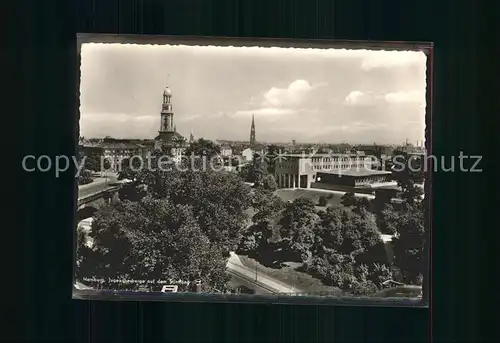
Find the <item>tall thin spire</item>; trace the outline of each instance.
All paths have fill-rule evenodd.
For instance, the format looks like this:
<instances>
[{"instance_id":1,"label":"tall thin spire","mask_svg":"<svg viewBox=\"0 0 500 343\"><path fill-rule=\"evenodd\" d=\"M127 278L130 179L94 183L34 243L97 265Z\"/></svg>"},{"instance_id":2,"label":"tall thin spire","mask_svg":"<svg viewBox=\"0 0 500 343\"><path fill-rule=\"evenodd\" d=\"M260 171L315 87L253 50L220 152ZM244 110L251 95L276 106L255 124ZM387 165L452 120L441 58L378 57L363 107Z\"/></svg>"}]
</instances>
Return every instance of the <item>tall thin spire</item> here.
<instances>
[{"instance_id":1,"label":"tall thin spire","mask_svg":"<svg viewBox=\"0 0 500 343\"><path fill-rule=\"evenodd\" d=\"M192 142L190 143L194 142L194 136L192 128L190 131L190 137L189 142Z\"/></svg>"},{"instance_id":2,"label":"tall thin spire","mask_svg":"<svg viewBox=\"0 0 500 343\"><path fill-rule=\"evenodd\" d=\"M255 127L254 114L252 114L252 119L250 135L250 143L251 145L255 145L256 141L255 134Z\"/></svg>"}]
</instances>

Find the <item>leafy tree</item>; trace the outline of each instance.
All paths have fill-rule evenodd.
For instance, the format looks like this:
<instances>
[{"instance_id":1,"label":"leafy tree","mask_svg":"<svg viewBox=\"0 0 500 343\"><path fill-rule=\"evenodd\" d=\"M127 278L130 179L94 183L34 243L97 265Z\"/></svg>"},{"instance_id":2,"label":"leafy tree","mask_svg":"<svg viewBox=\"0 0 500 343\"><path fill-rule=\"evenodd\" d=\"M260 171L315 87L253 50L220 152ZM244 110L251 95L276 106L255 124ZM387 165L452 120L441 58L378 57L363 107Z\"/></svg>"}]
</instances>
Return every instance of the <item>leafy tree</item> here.
<instances>
[{"instance_id":1,"label":"leafy tree","mask_svg":"<svg viewBox=\"0 0 500 343\"><path fill-rule=\"evenodd\" d=\"M354 211L359 214L365 217L370 209L370 201L365 197L359 197L361 198L356 198L356 202L354 206L355 206Z\"/></svg>"},{"instance_id":2,"label":"leafy tree","mask_svg":"<svg viewBox=\"0 0 500 343\"><path fill-rule=\"evenodd\" d=\"M277 160L279 155L284 153L285 151L284 147L272 144L267 147L267 155L269 163L268 164L268 171L270 174L274 174Z\"/></svg>"},{"instance_id":3,"label":"leafy tree","mask_svg":"<svg viewBox=\"0 0 500 343\"><path fill-rule=\"evenodd\" d=\"M228 279L226 272L226 260L222 250L207 237L197 222L191 205L176 205L169 199L156 199L148 196L137 202L125 202L115 206L110 206L98 212L94 219L90 235L94 242L91 252L82 260L78 271L81 277L93 277L104 280L102 285L109 288L113 283L113 288L136 289L140 286L152 290L158 290L159 285L155 284L152 280L162 280L174 283L178 280L186 282L202 281L203 291L224 290ZM112 279L146 280L152 283L144 284L114 283Z\"/></svg>"},{"instance_id":4,"label":"leafy tree","mask_svg":"<svg viewBox=\"0 0 500 343\"><path fill-rule=\"evenodd\" d=\"M252 202L255 212L252 218L252 225L245 232L244 239L241 244L246 245L250 241L255 243L253 254L256 258L260 257L260 262L266 262L267 257L271 258L274 252L274 243L280 240L278 230L275 228L285 204L281 198L273 193L262 188L254 189ZM240 248L241 252L244 249Z\"/></svg>"},{"instance_id":5,"label":"leafy tree","mask_svg":"<svg viewBox=\"0 0 500 343\"><path fill-rule=\"evenodd\" d=\"M136 176L138 183L146 185L148 193L155 198L168 198L175 204L191 206L201 228L212 242L219 244L227 252L232 251L240 241L242 233L247 225L246 211L251 205L250 189L235 175L224 172L187 170L183 171L175 167L170 170L144 170Z\"/></svg>"},{"instance_id":6,"label":"leafy tree","mask_svg":"<svg viewBox=\"0 0 500 343\"><path fill-rule=\"evenodd\" d=\"M137 182L133 182L126 184L122 185L122 186L118 192L119 199L122 201L138 201L147 196L147 191L144 185L137 184Z\"/></svg>"},{"instance_id":7,"label":"leafy tree","mask_svg":"<svg viewBox=\"0 0 500 343\"><path fill-rule=\"evenodd\" d=\"M422 189L416 183L423 181L425 177L423 161L414 159L407 153L400 150L395 150L394 155L394 165L392 169L392 177L398 184L402 190L401 196L403 200L411 204L420 201L421 197L423 193Z\"/></svg>"},{"instance_id":8,"label":"leafy tree","mask_svg":"<svg viewBox=\"0 0 500 343\"><path fill-rule=\"evenodd\" d=\"M262 188L267 191L274 192L278 187L277 183L273 175L267 175L263 177L262 184Z\"/></svg>"},{"instance_id":9,"label":"leafy tree","mask_svg":"<svg viewBox=\"0 0 500 343\"><path fill-rule=\"evenodd\" d=\"M371 202L371 206L374 210L375 212L379 211L383 209L385 205L390 204L391 204L391 199L392 197L390 193L381 191L377 191L376 190L375 197Z\"/></svg>"},{"instance_id":10,"label":"leafy tree","mask_svg":"<svg viewBox=\"0 0 500 343\"><path fill-rule=\"evenodd\" d=\"M347 207L354 206L357 204L357 199L354 193L355 192L346 192L341 198L341 204Z\"/></svg>"},{"instance_id":11,"label":"leafy tree","mask_svg":"<svg viewBox=\"0 0 500 343\"><path fill-rule=\"evenodd\" d=\"M380 287L384 281L393 280L393 276L391 268L387 265L386 264L382 264L374 263L372 269L370 274L369 272L368 278L373 282Z\"/></svg>"},{"instance_id":12,"label":"leafy tree","mask_svg":"<svg viewBox=\"0 0 500 343\"><path fill-rule=\"evenodd\" d=\"M247 179L245 179L249 182L253 182L258 187L262 185L265 179L268 174L268 166L265 157L261 155L256 153L253 158L248 170Z\"/></svg>"},{"instance_id":13,"label":"leafy tree","mask_svg":"<svg viewBox=\"0 0 500 343\"><path fill-rule=\"evenodd\" d=\"M220 146L211 141L201 138L191 143L184 153L188 156L205 156L209 158L220 155L221 151Z\"/></svg>"},{"instance_id":14,"label":"leafy tree","mask_svg":"<svg viewBox=\"0 0 500 343\"><path fill-rule=\"evenodd\" d=\"M90 170L84 169L85 170L81 170L78 176L78 184L80 185L84 185L92 182L93 181L92 174Z\"/></svg>"},{"instance_id":15,"label":"leafy tree","mask_svg":"<svg viewBox=\"0 0 500 343\"><path fill-rule=\"evenodd\" d=\"M121 165L118 174L118 179L121 180L127 179L132 180L136 177L137 173L142 169L147 168L147 161L143 160L141 165L141 160L137 158L133 158L132 161L128 158L126 158L121 161Z\"/></svg>"},{"instance_id":16,"label":"leafy tree","mask_svg":"<svg viewBox=\"0 0 500 343\"><path fill-rule=\"evenodd\" d=\"M244 182L249 182L250 176L249 178L251 165L250 163L245 163L247 164L240 165L238 169L238 174L242 180L246 181Z\"/></svg>"},{"instance_id":17,"label":"leafy tree","mask_svg":"<svg viewBox=\"0 0 500 343\"><path fill-rule=\"evenodd\" d=\"M327 284L338 287L351 294L364 295L373 293L381 286L381 282L388 278L392 277L389 267L384 264L388 262L384 245L380 238L375 222L375 218L373 214L368 213L361 215L342 206L328 207L328 208L320 213L320 225L315 232L315 241L313 249L313 259L306 263L306 270Z\"/></svg>"},{"instance_id":18,"label":"leafy tree","mask_svg":"<svg viewBox=\"0 0 500 343\"><path fill-rule=\"evenodd\" d=\"M258 238L255 231L254 226L250 226L243 234L240 244L238 245L237 252L239 254L253 256L258 249L259 247L259 243Z\"/></svg>"},{"instance_id":19,"label":"leafy tree","mask_svg":"<svg viewBox=\"0 0 500 343\"><path fill-rule=\"evenodd\" d=\"M85 157L85 169L87 169L93 172L98 172L101 170L100 155L96 154L90 154L86 156Z\"/></svg>"},{"instance_id":20,"label":"leafy tree","mask_svg":"<svg viewBox=\"0 0 500 343\"><path fill-rule=\"evenodd\" d=\"M257 189L253 196L253 206L256 211L252 219L253 223L269 222L272 219L278 214L285 208L285 203L280 197L275 194L261 190Z\"/></svg>"},{"instance_id":21,"label":"leafy tree","mask_svg":"<svg viewBox=\"0 0 500 343\"><path fill-rule=\"evenodd\" d=\"M404 204L401 212L394 218L395 222L396 234L392 241L394 256L394 263L400 270L403 278L403 282L411 284L417 284L421 282L422 276L427 268L427 262L425 245L426 243L426 232L425 227L423 202L416 204Z\"/></svg>"},{"instance_id":22,"label":"leafy tree","mask_svg":"<svg viewBox=\"0 0 500 343\"><path fill-rule=\"evenodd\" d=\"M397 223L397 217L400 216L392 204L386 204L380 211L377 216L377 225L380 231L385 234L394 235L398 229L396 227Z\"/></svg>"},{"instance_id":23,"label":"leafy tree","mask_svg":"<svg viewBox=\"0 0 500 343\"><path fill-rule=\"evenodd\" d=\"M311 250L315 242L315 232L320 222L320 218L315 209L315 205L313 201L304 197L299 197L292 202L287 204L283 212L283 215L280 221L280 233L282 240L282 245L285 253L289 256L291 260L301 261L303 262L309 259L311 255Z\"/></svg>"}]
</instances>

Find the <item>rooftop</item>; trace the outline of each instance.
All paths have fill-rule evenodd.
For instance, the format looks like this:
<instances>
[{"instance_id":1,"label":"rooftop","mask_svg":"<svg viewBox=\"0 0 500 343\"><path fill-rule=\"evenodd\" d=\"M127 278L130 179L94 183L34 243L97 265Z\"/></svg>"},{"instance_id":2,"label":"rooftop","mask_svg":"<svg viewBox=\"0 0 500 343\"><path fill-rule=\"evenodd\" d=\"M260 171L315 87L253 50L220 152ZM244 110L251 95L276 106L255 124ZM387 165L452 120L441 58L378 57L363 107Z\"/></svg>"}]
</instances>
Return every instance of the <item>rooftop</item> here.
<instances>
[{"instance_id":1,"label":"rooftop","mask_svg":"<svg viewBox=\"0 0 500 343\"><path fill-rule=\"evenodd\" d=\"M106 149L114 149L118 150L121 149L125 149L132 150L141 148L143 147L136 144L128 142L120 142L114 141L116 142L102 142L95 145L97 147L103 148Z\"/></svg>"},{"instance_id":2,"label":"rooftop","mask_svg":"<svg viewBox=\"0 0 500 343\"><path fill-rule=\"evenodd\" d=\"M352 168L354 169L335 170L327 171L320 171L316 174L331 174L343 176L364 177L368 176L383 175L389 175L392 173L388 171L371 170L365 169L356 169Z\"/></svg>"}]
</instances>

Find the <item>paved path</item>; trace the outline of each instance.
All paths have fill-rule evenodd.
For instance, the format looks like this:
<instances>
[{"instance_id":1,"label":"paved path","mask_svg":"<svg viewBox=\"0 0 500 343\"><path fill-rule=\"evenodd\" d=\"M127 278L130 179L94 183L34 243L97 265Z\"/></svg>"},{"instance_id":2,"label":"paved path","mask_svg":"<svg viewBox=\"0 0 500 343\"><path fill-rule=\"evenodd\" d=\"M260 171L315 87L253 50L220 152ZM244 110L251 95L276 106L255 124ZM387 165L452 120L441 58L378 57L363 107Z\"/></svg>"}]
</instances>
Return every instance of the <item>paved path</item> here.
<instances>
[{"instance_id":1,"label":"paved path","mask_svg":"<svg viewBox=\"0 0 500 343\"><path fill-rule=\"evenodd\" d=\"M281 281L261 273L257 273L257 279L255 270L244 265L243 264L235 253L231 252L228 260L227 267L229 272L233 272L258 286L261 286L267 289L271 290L276 293L296 293L300 291L290 285L287 285Z\"/></svg>"},{"instance_id":2,"label":"paved path","mask_svg":"<svg viewBox=\"0 0 500 343\"><path fill-rule=\"evenodd\" d=\"M83 185L79 185L78 197L81 198L88 196L92 194L97 193L110 187L110 183L117 182L117 177L113 173L108 176L102 177L96 177L91 183Z\"/></svg>"},{"instance_id":3,"label":"paved path","mask_svg":"<svg viewBox=\"0 0 500 343\"><path fill-rule=\"evenodd\" d=\"M320 193L333 194L342 196L347 193L346 191L342 191L330 190L314 188L281 188L276 191L285 190L293 191L296 190L302 190L310 192L316 192ZM369 199L374 199L375 197L374 195L362 193L355 193L353 194L357 197L365 197Z\"/></svg>"}]
</instances>

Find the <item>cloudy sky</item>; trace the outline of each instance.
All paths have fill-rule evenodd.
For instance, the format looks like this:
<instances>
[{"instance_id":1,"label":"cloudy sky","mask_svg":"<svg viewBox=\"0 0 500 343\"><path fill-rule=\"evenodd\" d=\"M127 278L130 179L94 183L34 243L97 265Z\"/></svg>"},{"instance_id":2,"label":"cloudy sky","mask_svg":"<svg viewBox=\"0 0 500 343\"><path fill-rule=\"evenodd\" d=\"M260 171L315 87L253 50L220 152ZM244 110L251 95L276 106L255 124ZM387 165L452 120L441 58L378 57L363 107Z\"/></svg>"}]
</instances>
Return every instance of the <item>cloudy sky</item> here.
<instances>
[{"instance_id":1,"label":"cloudy sky","mask_svg":"<svg viewBox=\"0 0 500 343\"><path fill-rule=\"evenodd\" d=\"M81 83L81 135L88 138L110 136L118 138L154 138L159 128L162 94L167 83L171 89L175 123L179 132L188 138L191 131L198 138L237 140L248 140L252 114L255 115L257 141L288 142L294 139L299 142L400 143L407 138L413 143L424 138L425 118L426 58L422 52L321 49L248 48L115 44L83 44L82 48Z\"/></svg>"}]
</instances>

